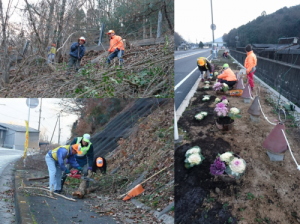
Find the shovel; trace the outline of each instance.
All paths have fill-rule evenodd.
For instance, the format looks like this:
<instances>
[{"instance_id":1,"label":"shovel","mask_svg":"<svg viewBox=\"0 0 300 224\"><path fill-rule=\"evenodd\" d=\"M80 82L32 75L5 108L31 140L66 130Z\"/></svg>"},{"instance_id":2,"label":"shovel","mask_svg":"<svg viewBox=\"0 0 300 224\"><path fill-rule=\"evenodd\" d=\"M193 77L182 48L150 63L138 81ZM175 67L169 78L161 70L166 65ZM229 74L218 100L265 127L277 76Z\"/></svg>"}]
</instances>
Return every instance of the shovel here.
<instances>
[{"instance_id":1,"label":"shovel","mask_svg":"<svg viewBox=\"0 0 300 224\"><path fill-rule=\"evenodd\" d=\"M144 192L144 187L143 189L142 184L146 182L152 178L166 169L170 167L166 167L164 168L147 179L141 183L137 185L132 189L125 194L119 196L118 199L119 199L123 198L123 202L124 201L128 200Z\"/></svg>"}]
</instances>

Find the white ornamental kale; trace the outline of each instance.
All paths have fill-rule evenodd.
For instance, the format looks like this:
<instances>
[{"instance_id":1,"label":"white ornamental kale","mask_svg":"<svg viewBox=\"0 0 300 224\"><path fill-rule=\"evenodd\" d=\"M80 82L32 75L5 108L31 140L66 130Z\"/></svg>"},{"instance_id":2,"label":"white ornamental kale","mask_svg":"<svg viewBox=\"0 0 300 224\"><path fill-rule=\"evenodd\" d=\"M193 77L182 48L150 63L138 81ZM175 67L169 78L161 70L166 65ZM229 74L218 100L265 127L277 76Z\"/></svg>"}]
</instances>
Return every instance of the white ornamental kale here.
<instances>
[{"instance_id":1,"label":"white ornamental kale","mask_svg":"<svg viewBox=\"0 0 300 224\"><path fill-rule=\"evenodd\" d=\"M233 154L229 152L226 152L220 155L221 162L222 161L227 162L228 163L233 156Z\"/></svg>"},{"instance_id":2,"label":"white ornamental kale","mask_svg":"<svg viewBox=\"0 0 300 224\"><path fill-rule=\"evenodd\" d=\"M216 98L215 101L215 103L219 103L221 100L218 98Z\"/></svg>"},{"instance_id":3,"label":"white ornamental kale","mask_svg":"<svg viewBox=\"0 0 300 224\"><path fill-rule=\"evenodd\" d=\"M186 156L189 154L199 154L200 152L200 148L198 147L194 147L192 148L188 150L187 149Z\"/></svg>"},{"instance_id":4,"label":"white ornamental kale","mask_svg":"<svg viewBox=\"0 0 300 224\"><path fill-rule=\"evenodd\" d=\"M201 100L205 101L210 99L211 98L207 96L203 96L205 97Z\"/></svg>"},{"instance_id":5,"label":"white ornamental kale","mask_svg":"<svg viewBox=\"0 0 300 224\"><path fill-rule=\"evenodd\" d=\"M235 158L230 162L229 166L232 171L236 173L244 173L246 167L242 159Z\"/></svg>"},{"instance_id":6,"label":"white ornamental kale","mask_svg":"<svg viewBox=\"0 0 300 224\"><path fill-rule=\"evenodd\" d=\"M200 113L196 115L195 118L199 120L202 120L204 117L204 115Z\"/></svg>"},{"instance_id":7,"label":"white ornamental kale","mask_svg":"<svg viewBox=\"0 0 300 224\"><path fill-rule=\"evenodd\" d=\"M230 111L232 114L236 114L235 115L240 113L240 110L234 107L230 109Z\"/></svg>"},{"instance_id":8,"label":"white ornamental kale","mask_svg":"<svg viewBox=\"0 0 300 224\"><path fill-rule=\"evenodd\" d=\"M228 104L228 100L227 99L223 99L225 100L222 100L222 104L223 103L227 105Z\"/></svg>"},{"instance_id":9,"label":"white ornamental kale","mask_svg":"<svg viewBox=\"0 0 300 224\"><path fill-rule=\"evenodd\" d=\"M227 87L229 86L225 83L223 83L224 88L225 87Z\"/></svg>"},{"instance_id":10,"label":"white ornamental kale","mask_svg":"<svg viewBox=\"0 0 300 224\"><path fill-rule=\"evenodd\" d=\"M204 115L202 116L207 116L208 113L206 112L201 112L200 114Z\"/></svg>"},{"instance_id":11,"label":"white ornamental kale","mask_svg":"<svg viewBox=\"0 0 300 224\"><path fill-rule=\"evenodd\" d=\"M209 81L205 81L205 84L209 84L210 82Z\"/></svg>"},{"instance_id":12,"label":"white ornamental kale","mask_svg":"<svg viewBox=\"0 0 300 224\"><path fill-rule=\"evenodd\" d=\"M188 163L189 161L190 165L197 165L201 162L201 158L199 154L197 153L193 154L191 154L188 158Z\"/></svg>"}]
</instances>

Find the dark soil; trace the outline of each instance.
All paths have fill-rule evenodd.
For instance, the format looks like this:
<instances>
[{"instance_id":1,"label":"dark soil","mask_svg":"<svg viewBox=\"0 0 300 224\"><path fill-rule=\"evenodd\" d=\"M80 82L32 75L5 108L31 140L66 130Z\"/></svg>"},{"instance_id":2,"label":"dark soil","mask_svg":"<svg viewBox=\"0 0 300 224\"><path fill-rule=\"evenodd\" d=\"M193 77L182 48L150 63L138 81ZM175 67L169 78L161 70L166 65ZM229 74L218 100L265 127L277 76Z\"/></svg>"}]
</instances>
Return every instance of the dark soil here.
<instances>
[{"instance_id":1,"label":"dark soil","mask_svg":"<svg viewBox=\"0 0 300 224\"><path fill-rule=\"evenodd\" d=\"M198 87L197 92L203 92L207 91L212 90L212 87L209 87L209 89L205 89L202 87L200 88L199 89Z\"/></svg>"},{"instance_id":2,"label":"dark soil","mask_svg":"<svg viewBox=\"0 0 300 224\"><path fill-rule=\"evenodd\" d=\"M193 106L195 105L199 106L197 105L203 105L204 107L207 106L215 101L216 97L206 93L205 91L204 93L198 94L199 93L195 94L196 99L193 101L191 105ZM204 101L202 100L204 96L205 95L210 95L210 99L208 101Z\"/></svg>"},{"instance_id":3,"label":"dark soil","mask_svg":"<svg viewBox=\"0 0 300 224\"><path fill-rule=\"evenodd\" d=\"M223 153L230 150L231 148L229 143L220 138L216 139L209 136L207 138L195 141L190 144L183 145L177 148L175 152L175 223L201 223L222 224L227 223L227 222L231 216L232 223L237 223L230 213L219 203L215 203L207 212L206 206L203 206L204 199L209 196L209 192L213 191L217 188L224 190L227 194L232 195L237 193L236 183L227 183L218 178L216 178L210 174L210 166L214 161L219 153ZM188 169L184 168L185 152L193 146L200 146L202 154L205 158L202 164ZM219 214L217 218L215 214ZM212 203L214 200L210 199Z\"/></svg>"},{"instance_id":4,"label":"dark soil","mask_svg":"<svg viewBox=\"0 0 300 224\"><path fill-rule=\"evenodd\" d=\"M225 125L226 124L230 124L234 122L234 120L233 120L229 117L219 117L217 120L218 123L221 124Z\"/></svg>"}]
</instances>

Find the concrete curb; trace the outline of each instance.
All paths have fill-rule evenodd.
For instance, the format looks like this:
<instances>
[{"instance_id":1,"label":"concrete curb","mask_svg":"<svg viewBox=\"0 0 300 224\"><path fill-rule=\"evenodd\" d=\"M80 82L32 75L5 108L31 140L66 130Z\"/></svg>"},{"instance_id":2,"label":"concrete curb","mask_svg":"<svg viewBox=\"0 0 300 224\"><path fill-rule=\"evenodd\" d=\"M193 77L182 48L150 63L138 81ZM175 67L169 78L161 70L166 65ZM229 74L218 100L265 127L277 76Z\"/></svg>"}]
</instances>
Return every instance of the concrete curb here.
<instances>
[{"instance_id":1,"label":"concrete curb","mask_svg":"<svg viewBox=\"0 0 300 224\"><path fill-rule=\"evenodd\" d=\"M27 202L26 197L23 196L19 193L17 188L20 186L21 186L22 180L21 175L21 171L15 170L14 177L14 185L15 193L14 195L15 207L16 223L21 224L34 224L35 222L32 217L31 214L29 206ZM21 203L21 202L25 202L26 203ZM17 161L16 159L15 163Z\"/></svg>"},{"instance_id":2,"label":"concrete curb","mask_svg":"<svg viewBox=\"0 0 300 224\"><path fill-rule=\"evenodd\" d=\"M165 213L169 212L172 208L174 206L174 202L170 203L166 208L161 211L163 212L154 211L156 210L150 210L152 209L141 202L135 199L131 199L131 203L133 203L137 208L141 208L147 211L148 211L156 217L157 219L162 220L163 223L168 224L174 224L174 218L166 214Z\"/></svg>"}]
</instances>

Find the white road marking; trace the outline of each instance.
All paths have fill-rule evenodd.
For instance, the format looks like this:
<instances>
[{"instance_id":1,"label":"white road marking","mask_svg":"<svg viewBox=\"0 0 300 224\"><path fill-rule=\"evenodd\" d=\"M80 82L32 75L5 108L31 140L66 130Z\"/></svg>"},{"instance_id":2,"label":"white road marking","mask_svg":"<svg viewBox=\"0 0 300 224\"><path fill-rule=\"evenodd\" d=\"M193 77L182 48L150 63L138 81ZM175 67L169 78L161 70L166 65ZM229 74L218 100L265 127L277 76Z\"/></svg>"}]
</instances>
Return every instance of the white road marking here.
<instances>
[{"instance_id":1,"label":"white road marking","mask_svg":"<svg viewBox=\"0 0 300 224\"><path fill-rule=\"evenodd\" d=\"M178 57L175 56L174 60L177 60L185 58L191 56L201 53L209 51L207 50L203 50L205 51L200 51L193 53L185 54L177 56Z\"/></svg>"}]
</instances>

